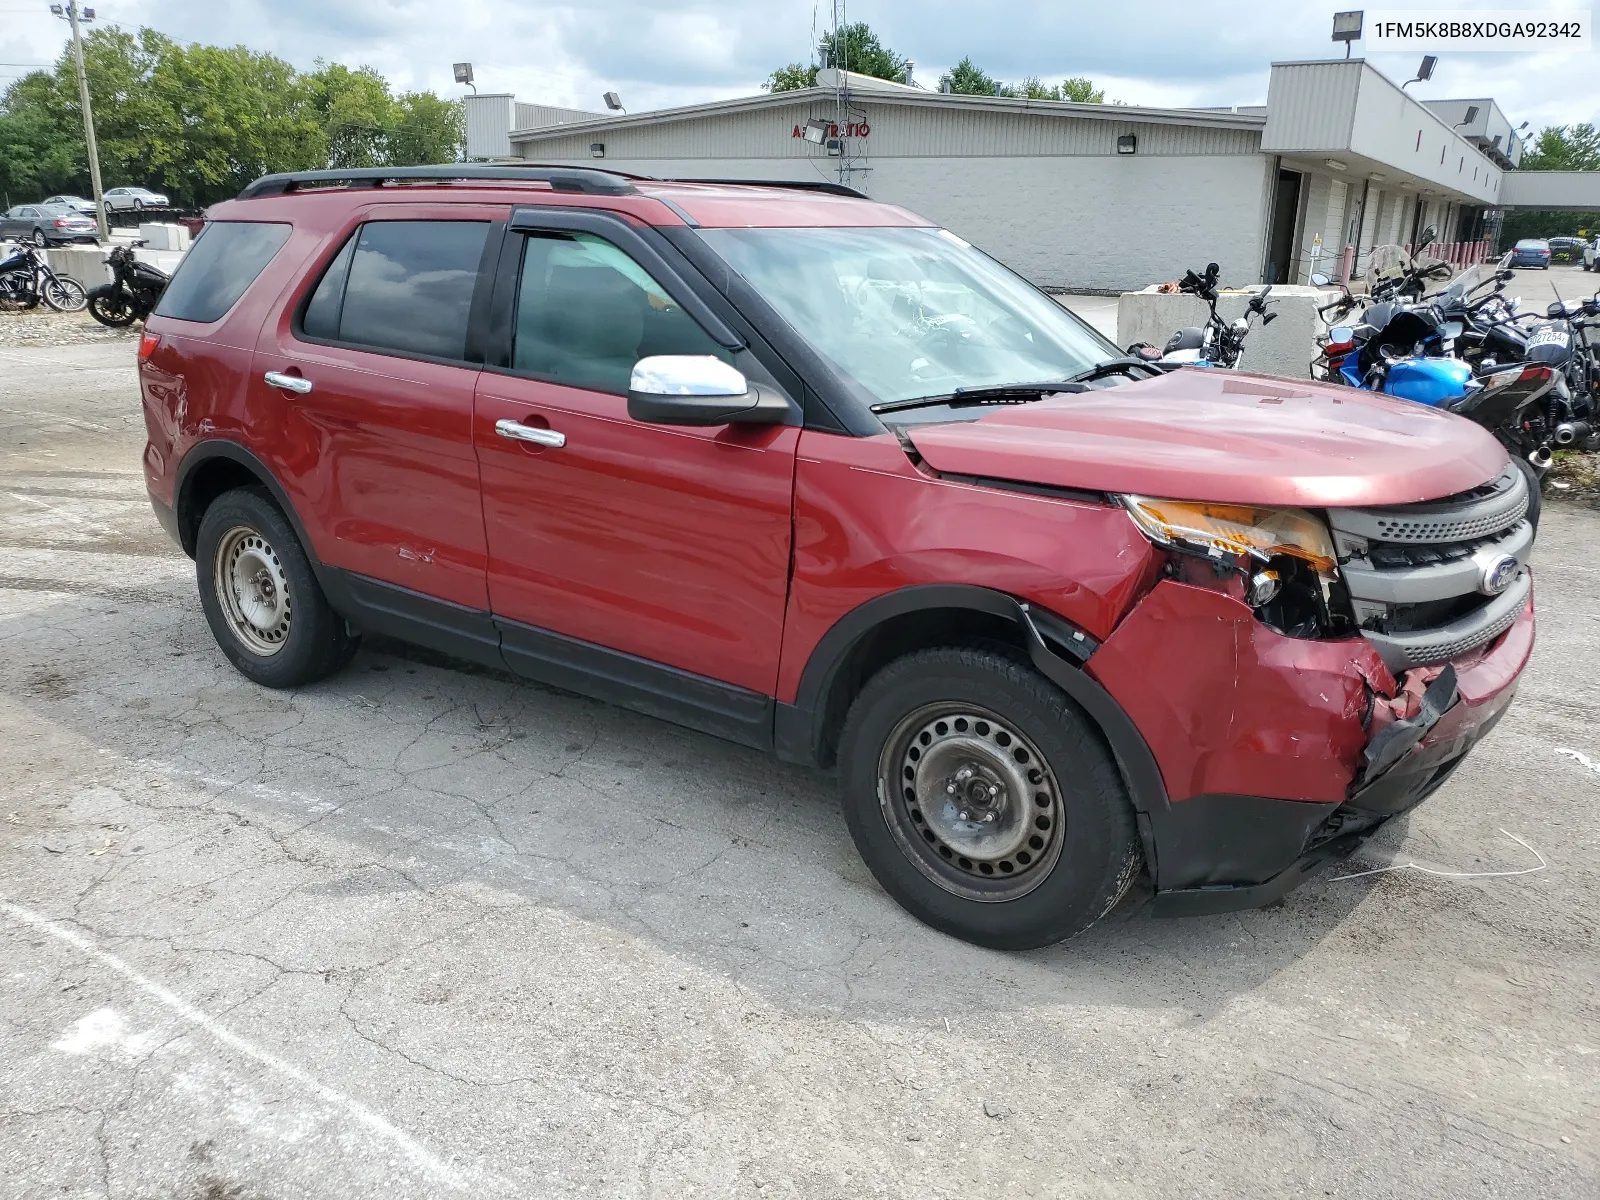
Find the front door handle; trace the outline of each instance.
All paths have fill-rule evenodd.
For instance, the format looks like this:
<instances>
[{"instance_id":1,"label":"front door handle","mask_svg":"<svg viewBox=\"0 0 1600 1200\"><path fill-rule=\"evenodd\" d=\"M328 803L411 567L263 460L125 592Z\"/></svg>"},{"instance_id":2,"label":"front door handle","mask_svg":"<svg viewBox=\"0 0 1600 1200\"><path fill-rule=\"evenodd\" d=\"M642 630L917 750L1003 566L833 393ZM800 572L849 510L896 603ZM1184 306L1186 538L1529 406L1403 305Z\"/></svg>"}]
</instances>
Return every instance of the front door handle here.
<instances>
[{"instance_id":1,"label":"front door handle","mask_svg":"<svg viewBox=\"0 0 1600 1200\"><path fill-rule=\"evenodd\" d=\"M303 377L274 371L267 371L264 376L264 381L270 386L302 395L310 393L313 389L313 382Z\"/></svg>"},{"instance_id":2,"label":"front door handle","mask_svg":"<svg viewBox=\"0 0 1600 1200\"><path fill-rule=\"evenodd\" d=\"M563 448L567 439L563 433L550 429L527 426L513 419L499 419L495 425L495 430L498 435L509 439L527 442L550 448Z\"/></svg>"}]
</instances>

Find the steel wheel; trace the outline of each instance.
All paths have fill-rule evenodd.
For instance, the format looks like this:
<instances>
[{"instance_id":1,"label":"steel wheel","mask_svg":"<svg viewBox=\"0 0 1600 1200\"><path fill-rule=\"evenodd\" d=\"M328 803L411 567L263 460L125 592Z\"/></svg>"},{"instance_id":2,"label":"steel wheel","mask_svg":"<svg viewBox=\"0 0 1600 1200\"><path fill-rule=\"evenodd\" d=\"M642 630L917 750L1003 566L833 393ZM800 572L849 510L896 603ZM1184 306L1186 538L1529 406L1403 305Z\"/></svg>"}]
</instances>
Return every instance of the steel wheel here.
<instances>
[{"instance_id":1,"label":"steel wheel","mask_svg":"<svg viewBox=\"0 0 1600 1200\"><path fill-rule=\"evenodd\" d=\"M921 707L902 719L885 742L879 763L879 797L885 819L897 843L920 873L946 891L968 899L990 902L1010 901L1027 894L1044 881L1061 854L1065 836L1064 807L1059 784L1039 749L1013 726L986 709L969 704L944 702Z\"/></svg>"},{"instance_id":2,"label":"steel wheel","mask_svg":"<svg viewBox=\"0 0 1600 1200\"><path fill-rule=\"evenodd\" d=\"M253 654L268 658L281 650L291 629L292 603L285 570L276 551L258 530L245 526L233 526L219 539L213 560L212 583L225 621L238 641Z\"/></svg>"},{"instance_id":3,"label":"steel wheel","mask_svg":"<svg viewBox=\"0 0 1600 1200\"><path fill-rule=\"evenodd\" d=\"M87 303L87 291L81 283L70 277L58 276L46 280L42 290L43 299L51 307L62 312L75 312L83 310Z\"/></svg>"}]
</instances>

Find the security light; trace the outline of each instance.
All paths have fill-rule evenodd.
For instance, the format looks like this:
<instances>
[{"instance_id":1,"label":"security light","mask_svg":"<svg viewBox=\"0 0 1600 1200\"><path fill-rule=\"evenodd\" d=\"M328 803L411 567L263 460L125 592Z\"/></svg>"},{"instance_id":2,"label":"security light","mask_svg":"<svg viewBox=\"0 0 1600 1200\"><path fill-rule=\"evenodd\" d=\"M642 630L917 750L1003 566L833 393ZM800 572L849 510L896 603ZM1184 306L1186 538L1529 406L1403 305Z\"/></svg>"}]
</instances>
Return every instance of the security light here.
<instances>
[{"instance_id":1,"label":"security light","mask_svg":"<svg viewBox=\"0 0 1600 1200\"><path fill-rule=\"evenodd\" d=\"M469 62L459 62L453 64L454 79L457 84L473 84L474 78L473 65Z\"/></svg>"},{"instance_id":2,"label":"security light","mask_svg":"<svg viewBox=\"0 0 1600 1200\"><path fill-rule=\"evenodd\" d=\"M1132 133L1118 136L1116 143L1116 150L1119 155L1131 155L1137 153L1137 136Z\"/></svg>"},{"instance_id":3,"label":"security light","mask_svg":"<svg viewBox=\"0 0 1600 1200\"><path fill-rule=\"evenodd\" d=\"M609 110L616 111L624 111L624 107L617 92L609 91L603 94L604 101Z\"/></svg>"},{"instance_id":4,"label":"security light","mask_svg":"<svg viewBox=\"0 0 1600 1200\"><path fill-rule=\"evenodd\" d=\"M65 10L63 4L51 4L49 11L54 15L61 17L65 15Z\"/></svg>"},{"instance_id":5,"label":"security light","mask_svg":"<svg viewBox=\"0 0 1600 1200\"><path fill-rule=\"evenodd\" d=\"M1456 124L1457 128L1464 126L1473 124L1477 119L1481 109L1475 105L1469 105L1462 120Z\"/></svg>"},{"instance_id":6,"label":"security light","mask_svg":"<svg viewBox=\"0 0 1600 1200\"><path fill-rule=\"evenodd\" d=\"M605 158L605 144L600 142L590 143L589 151L592 157L597 158Z\"/></svg>"},{"instance_id":7,"label":"security light","mask_svg":"<svg viewBox=\"0 0 1600 1200\"><path fill-rule=\"evenodd\" d=\"M812 119L807 121L802 131L803 138L813 144L821 145L826 139L830 130L830 123L824 120Z\"/></svg>"},{"instance_id":8,"label":"security light","mask_svg":"<svg viewBox=\"0 0 1600 1200\"><path fill-rule=\"evenodd\" d=\"M80 19L84 21L93 21L95 18L95 10L92 8L83 8L80 12Z\"/></svg>"},{"instance_id":9,"label":"security light","mask_svg":"<svg viewBox=\"0 0 1600 1200\"><path fill-rule=\"evenodd\" d=\"M1437 56L1427 55L1422 58L1421 63L1415 76L1402 85L1402 90L1410 85L1410 83L1430 80L1438 61Z\"/></svg>"},{"instance_id":10,"label":"security light","mask_svg":"<svg viewBox=\"0 0 1600 1200\"><path fill-rule=\"evenodd\" d=\"M1332 40L1336 42L1350 42L1359 40L1361 36L1364 16L1364 10L1336 12L1333 16L1333 27Z\"/></svg>"}]
</instances>

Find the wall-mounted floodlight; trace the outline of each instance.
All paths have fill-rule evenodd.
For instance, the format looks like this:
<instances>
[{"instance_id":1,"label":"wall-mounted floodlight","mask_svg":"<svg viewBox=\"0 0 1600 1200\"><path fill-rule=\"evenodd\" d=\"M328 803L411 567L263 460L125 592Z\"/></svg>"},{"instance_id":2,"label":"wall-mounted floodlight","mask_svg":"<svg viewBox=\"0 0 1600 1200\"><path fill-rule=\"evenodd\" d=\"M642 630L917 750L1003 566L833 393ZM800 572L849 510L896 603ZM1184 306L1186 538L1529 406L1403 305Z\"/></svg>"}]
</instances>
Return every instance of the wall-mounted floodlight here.
<instances>
[{"instance_id":1,"label":"wall-mounted floodlight","mask_svg":"<svg viewBox=\"0 0 1600 1200\"><path fill-rule=\"evenodd\" d=\"M603 94L604 101L609 110L616 111L625 111L619 96L615 91L609 91Z\"/></svg>"},{"instance_id":2,"label":"wall-mounted floodlight","mask_svg":"<svg viewBox=\"0 0 1600 1200\"><path fill-rule=\"evenodd\" d=\"M1469 105L1462 120L1456 123L1456 128L1473 124L1477 119L1481 109L1475 105Z\"/></svg>"},{"instance_id":3,"label":"wall-mounted floodlight","mask_svg":"<svg viewBox=\"0 0 1600 1200\"><path fill-rule=\"evenodd\" d=\"M589 150L592 158L605 158L605 144L600 142L590 143Z\"/></svg>"},{"instance_id":4,"label":"wall-mounted floodlight","mask_svg":"<svg viewBox=\"0 0 1600 1200\"><path fill-rule=\"evenodd\" d=\"M1438 62L1438 57L1433 55L1425 55L1422 60L1415 77L1402 84L1402 90L1410 85L1410 83L1430 80Z\"/></svg>"},{"instance_id":5,"label":"wall-mounted floodlight","mask_svg":"<svg viewBox=\"0 0 1600 1200\"><path fill-rule=\"evenodd\" d=\"M803 138L812 144L821 145L826 140L830 130L830 123L824 120L812 119L807 121L802 131Z\"/></svg>"},{"instance_id":6,"label":"wall-mounted floodlight","mask_svg":"<svg viewBox=\"0 0 1600 1200\"><path fill-rule=\"evenodd\" d=\"M474 95L477 95L474 79L473 65L469 62L459 62L453 64L453 72L455 82L472 88Z\"/></svg>"},{"instance_id":7,"label":"wall-mounted floodlight","mask_svg":"<svg viewBox=\"0 0 1600 1200\"><path fill-rule=\"evenodd\" d=\"M1116 143L1116 150L1119 155L1131 155L1137 153L1137 136L1132 133L1118 136Z\"/></svg>"},{"instance_id":8,"label":"wall-mounted floodlight","mask_svg":"<svg viewBox=\"0 0 1600 1200\"><path fill-rule=\"evenodd\" d=\"M1364 16L1364 9L1334 13L1333 24L1332 41L1346 43L1346 59L1350 57L1352 43L1361 39Z\"/></svg>"}]
</instances>

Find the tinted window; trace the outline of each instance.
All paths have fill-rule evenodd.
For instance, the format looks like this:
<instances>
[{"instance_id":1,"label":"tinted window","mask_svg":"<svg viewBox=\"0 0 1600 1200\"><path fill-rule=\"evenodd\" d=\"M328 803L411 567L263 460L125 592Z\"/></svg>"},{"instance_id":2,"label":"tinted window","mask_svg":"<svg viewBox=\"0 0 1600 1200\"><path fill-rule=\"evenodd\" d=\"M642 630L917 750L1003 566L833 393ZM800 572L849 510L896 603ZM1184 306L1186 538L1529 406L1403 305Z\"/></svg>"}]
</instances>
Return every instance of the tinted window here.
<instances>
[{"instance_id":1,"label":"tinted window","mask_svg":"<svg viewBox=\"0 0 1600 1200\"><path fill-rule=\"evenodd\" d=\"M197 322L217 321L229 310L284 244L293 228L288 224L249 222L213 222L207 225L185 256L155 310L156 315Z\"/></svg>"},{"instance_id":2,"label":"tinted window","mask_svg":"<svg viewBox=\"0 0 1600 1200\"><path fill-rule=\"evenodd\" d=\"M588 234L530 236L526 242L519 296L513 358L513 368L573 387L625 394L633 367L640 358L655 355L714 355L731 362L729 352L716 344L646 271L613 244Z\"/></svg>"},{"instance_id":3,"label":"tinted window","mask_svg":"<svg viewBox=\"0 0 1600 1200\"><path fill-rule=\"evenodd\" d=\"M468 318L488 226L488 222L442 221L386 221L366 223L328 269L308 305L301 325L309 336L454 360L464 357Z\"/></svg>"}]
</instances>

